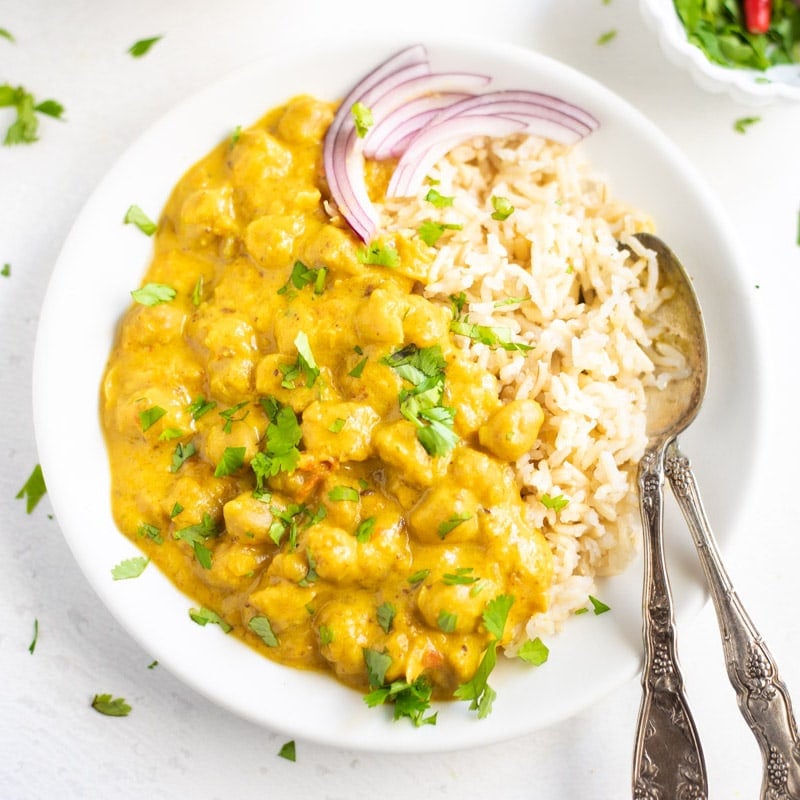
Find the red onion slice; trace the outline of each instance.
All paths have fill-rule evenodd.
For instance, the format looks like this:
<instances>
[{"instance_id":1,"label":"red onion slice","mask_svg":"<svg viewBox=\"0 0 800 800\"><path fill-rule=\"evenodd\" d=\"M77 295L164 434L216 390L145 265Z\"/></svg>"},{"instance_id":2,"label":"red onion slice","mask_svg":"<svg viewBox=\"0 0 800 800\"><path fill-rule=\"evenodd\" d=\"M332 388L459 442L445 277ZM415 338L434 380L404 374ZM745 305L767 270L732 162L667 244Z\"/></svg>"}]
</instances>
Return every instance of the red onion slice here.
<instances>
[{"instance_id":1,"label":"red onion slice","mask_svg":"<svg viewBox=\"0 0 800 800\"><path fill-rule=\"evenodd\" d=\"M465 115L452 118L428 127L416 136L399 161L390 181L387 191L387 197L401 197L414 195L433 164L455 146L475 136L505 137L520 132L526 127L526 123L520 120L501 116L483 115L469 116Z\"/></svg>"}]
</instances>

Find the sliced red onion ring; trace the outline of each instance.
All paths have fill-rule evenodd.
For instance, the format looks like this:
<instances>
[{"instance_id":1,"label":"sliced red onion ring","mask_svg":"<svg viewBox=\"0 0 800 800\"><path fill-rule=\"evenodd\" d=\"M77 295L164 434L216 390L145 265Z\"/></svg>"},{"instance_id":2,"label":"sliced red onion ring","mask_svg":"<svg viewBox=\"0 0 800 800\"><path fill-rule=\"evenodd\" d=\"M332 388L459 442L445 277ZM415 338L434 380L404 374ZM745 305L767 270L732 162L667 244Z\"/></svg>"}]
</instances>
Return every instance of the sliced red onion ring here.
<instances>
[{"instance_id":1,"label":"sliced red onion ring","mask_svg":"<svg viewBox=\"0 0 800 800\"><path fill-rule=\"evenodd\" d=\"M456 145L476 136L506 137L525 129L526 123L518 119L495 115L465 115L452 118L427 128L415 137L412 143L402 156L392 176L387 191L387 197L401 197L413 195L426 176L432 165Z\"/></svg>"},{"instance_id":2,"label":"sliced red onion ring","mask_svg":"<svg viewBox=\"0 0 800 800\"><path fill-rule=\"evenodd\" d=\"M323 144L323 163L331 194L342 214L359 237L368 243L377 228L378 214L368 195L364 177L364 158L382 159L400 157L386 195L396 197L415 194L430 168L453 147L476 135L499 137L524 132L568 144L575 143L598 127L598 120L585 110L552 95L522 90L505 90L476 94L491 81L487 76L454 72L432 73L423 45L415 45L390 58L362 79L347 95L336 112ZM372 111L374 123L364 138L358 137L351 109L356 102L361 102Z\"/></svg>"}]
</instances>

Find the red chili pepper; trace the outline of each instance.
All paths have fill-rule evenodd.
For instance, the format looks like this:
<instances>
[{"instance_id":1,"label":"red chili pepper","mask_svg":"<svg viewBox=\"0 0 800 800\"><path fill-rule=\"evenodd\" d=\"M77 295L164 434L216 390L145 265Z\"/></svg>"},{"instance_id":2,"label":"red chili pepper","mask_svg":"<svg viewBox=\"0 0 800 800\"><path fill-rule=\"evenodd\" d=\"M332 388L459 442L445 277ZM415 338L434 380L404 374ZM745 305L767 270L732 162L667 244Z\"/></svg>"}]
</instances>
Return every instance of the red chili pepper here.
<instances>
[{"instance_id":1,"label":"red chili pepper","mask_svg":"<svg viewBox=\"0 0 800 800\"><path fill-rule=\"evenodd\" d=\"M744 0L743 6L746 28L750 33L759 34L766 33L769 29L771 22L772 4L772 0Z\"/></svg>"}]
</instances>

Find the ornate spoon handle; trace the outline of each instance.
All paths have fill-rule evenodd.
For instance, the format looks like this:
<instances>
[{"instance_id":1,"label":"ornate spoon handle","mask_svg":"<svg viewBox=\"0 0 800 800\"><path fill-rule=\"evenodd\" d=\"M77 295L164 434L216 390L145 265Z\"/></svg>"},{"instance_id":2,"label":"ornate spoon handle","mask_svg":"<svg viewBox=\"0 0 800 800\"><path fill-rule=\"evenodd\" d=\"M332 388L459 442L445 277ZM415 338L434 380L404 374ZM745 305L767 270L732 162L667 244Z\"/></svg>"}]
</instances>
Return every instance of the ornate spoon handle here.
<instances>
[{"instance_id":1,"label":"ornate spoon handle","mask_svg":"<svg viewBox=\"0 0 800 800\"><path fill-rule=\"evenodd\" d=\"M779 676L776 663L740 602L722 561L701 501L696 481L688 460L679 451L676 441L668 449L666 470L672 489L689 527L707 579L719 622L728 676L736 692L740 710L757 739L764 761L764 774L761 793L762 800L800 799L800 742L787 688Z\"/></svg>"},{"instance_id":2,"label":"ornate spoon handle","mask_svg":"<svg viewBox=\"0 0 800 800\"><path fill-rule=\"evenodd\" d=\"M643 696L639 714L634 759L633 800L653 800L657 798L691 798L695 800L706 800L708 793L704 759L694 723L684 695L682 677L677 659L671 591L666 570L662 537L663 517L664 443L647 451L639 467L639 483L644 539L643 633L645 656L642 676Z\"/></svg>"}]
</instances>

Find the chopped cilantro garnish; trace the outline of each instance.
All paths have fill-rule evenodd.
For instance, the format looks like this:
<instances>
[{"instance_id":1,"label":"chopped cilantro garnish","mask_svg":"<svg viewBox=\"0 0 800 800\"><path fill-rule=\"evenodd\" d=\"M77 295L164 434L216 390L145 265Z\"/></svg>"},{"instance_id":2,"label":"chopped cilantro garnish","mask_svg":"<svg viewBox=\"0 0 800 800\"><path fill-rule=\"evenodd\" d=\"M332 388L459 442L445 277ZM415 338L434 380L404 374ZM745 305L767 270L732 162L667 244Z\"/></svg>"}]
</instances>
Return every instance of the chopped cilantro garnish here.
<instances>
[{"instance_id":1,"label":"chopped cilantro garnish","mask_svg":"<svg viewBox=\"0 0 800 800\"><path fill-rule=\"evenodd\" d=\"M232 430L232 426L234 422L243 421L249 414L249 409L245 410L240 416L236 416L237 413L247 406L247 401L243 401L227 409L218 412L219 414L225 421L223 428L224 433L230 434Z\"/></svg>"},{"instance_id":2,"label":"chopped cilantro garnish","mask_svg":"<svg viewBox=\"0 0 800 800\"><path fill-rule=\"evenodd\" d=\"M92 700L91 707L98 712L107 716L113 716L118 717L127 716L132 709L130 705L122 698L113 698L111 694L96 694Z\"/></svg>"},{"instance_id":3,"label":"chopped cilantro garnish","mask_svg":"<svg viewBox=\"0 0 800 800\"><path fill-rule=\"evenodd\" d=\"M343 418L336 418L328 427L328 431L332 433L339 433L344 427L347 421Z\"/></svg>"},{"instance_id":4,"label":"chopped cilantro garnish","mask_svg":"<svg viewBox=\"0 0 800 800\"><path fill-rule=\"evenodd\" d=\"M396 615L396 607L391 603L387 601L377 607L376 616L379 624L385 633L389 633L392 627L394 619Z\"/></svg>"},{"instance_id":5,"label":"chopped cilantro garnish","mask_svg":"<svg viewBox=\"0 0 800 800\"><path fill-rule=\"evenodd\" d=\"M158 660L154 660L149 664L148 663L147 668L151 670L158 666L159 663Z\"/></svg>"},{"instance_id":6,"label":"chopped cilantro garnish","mask_svg":"<svg viewBox=\"0 0 800 800\"><path fill-rule=\"evenodd\" d=\"M191 415L194 420L198 420L204 415L215 408L217 404L215 400L208 401L201 396L198 396L186 409Z\"/></svg>"},{"instance_id":7,"label":"chopped cilantro garnish","mask_svg":"<svg viewBox=\"0 0 800 800\"><path fill-rule=\"evenodd\" d=\"M328 270L324 267L316 269L307 267L303 262L298 260L294 263L288 282L277 291L279 295L288 293L291 287L299 290L308 285L313 285L314 293L318 295L323 293Z\"/></svg>"},{"instance_id":8,"label":"chopped cilantro garnish","mask_svg":"<svg viewBox=\"0 0 800 800\"><path fill-rule=\"evenodd\" d=\"M307 571L305 575L298 583L299 586L305 587L315 582L320 578L316 571L317 562L311 550L307 548L305 552L307 564Z\"/></svg>"},{"instance_id":9,"label":"chopped cilantro garnish","mask_svg":"<svg viewBox=\"0 0 800 800\"><path fill-rule=\"evenodd\" d=\"M214 473L215 477L224 477L232 474L239 470L244 464L246 452L246 447L242 446L238 447L229 447L225 447L221 460L216 466Z\"/></svg>"},{"instance_id":10,"label":"chopped cilantro garnish","mask_svg":"<svg viewBox=\"0 0 800 800\"><path fill-rule=\"evenodd\" d=\"M159 545L163 543L163 538L159 528L149 523L141 523L137 529L137 536L148 538L155 543ZM175 516L177 513L173 507L173 514L170 516Z\"/></svg>"},{"instance_id":11,"label":"chopped cilantro garnish","mask_svg":"<svg viewBox=\"0 0 800 800\"><path fill-rule=\"evenodd\" d=\"M289 504L283 509L273 505L270 510L273 515L273 521L268 532L269 536L276 545L280 545L284 537L288 534L288 541L290 549L295 549L299 532L319 522L325 518L327 512L324 506L320 506L316 511L312 513L310 507L305 504ZM309 561L309 569L313 566Z\"/></svg>"},{"instance_id":12,"label":"chopped cilantro garnish","mask_svg":"<svg viewBox=\"0 0 800 800\"><path fill-rule=\"evenodd\" d=\"M407 581L409 584L416 585L420 583L426 579L430 573L430 569L421 569L408 577Z\"/></svg>"},{"instance_id":13,"label":"chopped cilantro garnish","mask_svg":"<svg viewBox=\"0 0 800 800\"><path fill-rule=\"evenodd\" d=\"M30 654L34 654L36 646L38 642L39 630L39 623L38 618L34 618L34 628L33 637L29 645L28 649Z\"/></svg>"},{"instance_id":14,"label":"chopped cilantro garnish","mask_svg":"<svg viewBox=\"0 0 800 800\"><path fill-rule=\"evenodd\" d=\"M144 306L156 306L160 303L168 303L172 300L174 300L177 293L173 288L162 283L149 283L144 285L141 289L135 289L131 292L131 296L137 303L141 303Z\"/></svg>"},{"instance_id":15,"label":"chopped cilantro garnish","mask_svg":"<svg viewBox=\"0 0 800 800\"><path fill-rule=\"evenodd\" d=\"M27 144L37 141L38 123L37 112L61 120L64 110L63 106L55 100L46 100L37 104L32 94L28 92L21 86L13 87L9 84L1 84L0 89L0 107L13 107L16 112L16 119L7 129L3 145Z\"/></svg>"},{"instance_id":16,"label":"chopped cilantro garnish","mask_svg":"<svg viewBox=\"0 0 800 800\"><path fill-rule=\"evenodd\" d=\"M502 221L506 220L514 211L514 207L507 198L499 196L492 196L491 200L492 206L494 210L491 216L493 220Z\"/></svg>"},{"instance_id":17,"label":"chopped cilantro garnish","mask_svg":"<svg viewBox=\"0 0 800 800\"><path fill-rule=\"evenodd\" d=\"M282 745L278 753L278 756L292 762L296 762L296 745L294 740L289 740Z\"/></svg>"},{"instance_id":18,"label":"chopped cilantro garnish","mask_svg":"<svg viewBox=\"0 0 800 800\"><path fill-rule=\"evenodd\" d=\"M270 647L277 647L279 643L278 639L273 630L269 619L265 616L253 616L248 623L248 628L257 634L266 645Z\"/></svg>"},{"instance_id":19,"label":"chopped cilantro garnish","mask_svg":"<svg viewBox=\"0 0 800 800\"><path fill-rule=\"evenodd\" d=\"M445 633L451 633L455 631L457 624L457 615L445 609L441 609L437 618L437 624L440 630Z\"/></svg>"},{"instance_id":20,"label":"chopped cilantro garnish","mask_svg":"<svg viewBox=\"0 0 800 800\"><path fill-rule=\"evenodd\" d=\"M487 326L470 323L467 318L451 320L450 329L453 333L467 337L477 342L493 348L498 347L507 351L516 351L525 352L531 350L533 346L512 340L512 333L510 329L499 326Z\"/></svg>"},{"instance_id":21,"label":"chopped cilantro garnish","mask_svg":"<svg viewBox=\"0 0 800 800\"><path fill-rule=\"evenodd\" d=\"M430 707L432 688L425 676L421 675L411 683L401 680L374 689L364 697L365 703L371 708L388 702L393 704L394 708L393 719L409 718L416 728L427 724L436 725L437 713L425 715Z\"/></svg>"},{"instance_id":22,"label":"chopped cilantro garnish","mask_svg":"<svg viewBox=\"0 0 800 800\"><path fill-rule=\"evenodd\" d=\"M138 205L131 205L127 211L123 221L126 224L134 224L141 231L151 237L157 229L157 225L150 219Z\"/></svg>"},{"instance_id":23,"label":"chopped cilantro garnish","mask_svg":"<svg viewBox=\"0 0 800 800\"><path fill-rule=\"evenodd\" d=\"M739 118L734 122L734 130L739 133L742 134L746 133L747 129L753 125L761 121L761 117L757 116L750 116Z\"/></svg>"},{"instance_id":24,"label":"chopped cilantro garnish","mask_svg":"<svg viewBox=\"0 0 800 800\"><path fill-rule=\"evenodd\" d=\"M149 562L149 558L143 557L134 557L124 560L113 567L111 571L112 576L115 581L136 578L142 574Z\"/></svg>"},{"instance_id":25,"label":"chopped cilantro garnish","mask_svg":"<svg viewBox=\"0 0 800 800\"><path fill-rule=\"evenodd\" d=\"M204 276L200 275L197 279L193 288L191 299L193 305L197 307L201 304L203 296L204 280Z\"/></svg>"},{"instance_id":26,"label":"chopped cilantro garnish","mask_svg":"<svg viewBox=\"0 0 800 800\"><path fill-rule=\"evenodd\" d=\"M230 148L234 147L238 142L241 136L242 130L242 125L236 125L233 130L230 137Z\"/></svg>"},{"instance_id":27,"label":"chopped cilantro garnish","mask_svg":"<svg viewBox=\"0 0 800 800\"><path fill-rule=\"evenodd\" d=\"M568 505L569 501L562 493L554 497L546 493L545 493L540 496L540 501L547 509L551 509L556 511L560 511Z\"/></svg>"},{"instance_id":28,"label":"chopped cilantro garnish","mask_svg":"<svg viewBox=\"0 0 800 800\"><path fill-rule=\"evenodd\" d=\"M458 567L454 573L445 573L442 577L442 582L446 585L470 585L480 581L480 577L473 575L474 567Z\"/></svg>"},{"instance_id":29,"label":"chopped cilantro garnish","mask_svg":"<svg viewBox=\"0 0 800 800\"><path fill-rule=\"evenodd\" d=\"M201 523L176 530L173 534L174 538L188 543L192 546L196 558L203 568L211 569L211 552L205 544L208 539L220 535L216 525L210 514L205 513Z\"/></svg>"},{"instance_id":30,"label":"chopped cilantro garnish","mask_svg":"<svg viewBox=\"0 0 800 800\"><path fill-rule=\"evenodd\" d=\"M313 387L320 374L320 370L311 351L307 335L302 330L296 334L294 342L298 355L296 362L292 364L278 366L284 377L281 383L282 388L292 389L296 388L296 382L300 377L304 377L306 389Z\"/></svg>"},{"instance_id":31,"label":"chopped cilantro garnish","mask_svg":"<svg viewBox=\"0 0 800 800\"><path fill-rule=\"evenodd\" d=\"M372 265L390 267L397 267L400 263L400 259L398 251L392 245L383 245L378 242L373 242L367 247L360 247L357 251L357 257L359 262L366 265Z\"/></svg>"},{"instance_id":32,"label":"chopped cilantro garnish","mask_svg":"<svg viewBox=\"0 0 800 800\"><path fill-rule=\"evenodd\" d=\"M386 671L391 666L392 660L388 654L380 652L371 648L363 648L362 650L367 670L369 685L372 689L376 689L381 688L384 684Z\"/></svg>"},{"instance_id":33,"label":"chopped cilantro garnish","mask_svg":"<svg viewBox=\"0 0 800 800\"><path fill-rule=\"evenodd\" d=\"M7 277L11 277L11 265L5 262L0 270L0 276Z\"/></svg>"},{"instance_id":34,"label":"chopped cilantro garnish","mask_svg":"<svg viewBox=\"0 0 800 800\"><path fill-rule=\"evenodd\" d=\"M506 299L500 301L496 301L493 305L497 308L504 306L511 305L515 305L523 302L527 302L531 300L531 296L521 296L517 297L510 297Z\"/></svg>"},{"instance_id":35,"label":"chopped cilantro garnish","mask_svg":"<svg viewBox=\"0 0 800 800\"><path fill-rule=\"evenodd\" d=\"M354 502L358 502L360 495L355 489L349 486L339 485L341 486L335 486L332 490L328 492L328 498L335 502L345 501Z\"/></svg>"},{"instance_id":36,"label":"chopped cilantro garnish","mask_svg":"<svg viewBox=\"0 0 800 800\"><path fill-rule=\"evenodd\" d=\"M184 443L178 442L172 456L170 468L170 472L174 473L178 471L187 460L196 454L196 447L193 442Z\"/></svg>"},{"instance_id":37,"label":"chopped cilantro garnish","mask_svg":"<svg viewBox=\"0 0 800 800\"><path fill-rule=\"evenodd\" d=\"M294 412L290 406L282 406L273 398L266 398L261 401L270 421L265 434L265 448L253 458L250 465L255 475L258 489L264 489L264 480L281 472L292 473L299 463L300 453L297 447L302 437L302 431Z\"/></svg>"},{"instance_id":38,"label":"chopped cilantro garnish","mask_svg":"<svg viewBox=\"0 0 800 800\"><path fill-rule=\"evenodd\" d=\"M15 496L15 499L26 498L26 513L31 514L41 499L47 491L41 466L37 463L23 486Z\"/></svg>"},{"instance_id":39,"label":"chopped cilantro garnish","mask_svg":"<svg viewBox=\"0 0 800 800\"><path fill-rule=\"evenodd\" d=\"M353 369L348 372L348 376L355 378L360 378L367 363L368 359L365 355L356 365Z\"/></svg>"},{"instance_id":40,"label":"chopped cilantro garnish","mask_svg":"<svg viewBox=\"0 0 800 800\"><path fill-rule=\"evenodd\" d=\"M514 602L514 597L509 595L500 595L488 602L482 616L485 627L493 638L490 642L472 679L460 685L453 694L456 698L470 701L470 709L477 710L479 718L484 718L490 713L496 694L488 683L488 678L495 666L497 657L497 646L502 638L510 609Z\"/></svg>"},{"instance_id":41,"label":"chopped cilantro garnish","mask_svg":"<svg viewBox=\"0 0 800 800\"><path fill-rule=\"evenodd\" d=\"M372 112L370 108L366 106L363 102L358 101L352 105L351 111L357 134L359 138L364 138L374 123Z\"/></svg>"},{"instance_id":42,"label":"chopped cilantro garnish","mask_svg":"<svg viewBox=\"0 0 800 800\"><path fill-rule=\"evenodd\" d=\"M473 518L471 514L455 514L442 523L438 526L437 533L440 539L444 539L447 535L464 522L465 522Z\"/></svg>"},{"instance_id":43,"label":"chopped cilantro garnish","mask_svg":"<svg viewBox=\"0 0 800 800\"><path fill-rule=\"evenodd\" d=\"M142 431L146 431L151 427L167 413L165 408L156 405L143 410L138 413Z\"/></svg>"},{"instance_id":44,"label":"chopped cilantro garnish","mask_svg":"<svg viewBox=\"0 0 800 800\"><path fill-rule=\"evenodd\" d=\"M617 30L613 29L604 33L599 36L596 43L599 45L603 45L613 40L617 35Z\"/></svg>"},{"instance_id":45,"label":"chopped cilantro garnish","mask_svg":"<svg viewBox=\"0 0 800 800\"><path fill-rule=\"evenodd\" d=\"M368 517L362 521L357 527L354 535L357 541L362 544L368 542L374 530L377 521L375 517Z\"/></svg>"},{"instance_id":46,"label":"chopped cilantro garnish","mask_svg":"<svg viewBox=\"0 0 800 800\"><path fill-rule=\"evenodd\" d=\"M430 220L423 221L417 230L419 236L428 246L435 246L446 230L462 230L464 225L451 223L443 223Z\"/></svg>"},{"instance_id":47,"label":"chopped cilantro garnish","mask_svg":"<svg viewBox=\"0 0 800 800\"><path fill-rule=\"evenodd\" d=\"M132 56L136 58L142 57L144 55L151 49L154 44L163 38L163 35L159 35L154 37L144 39L136 41L128 50L128 53Z\"/></svg>"},{"instance_id":48,"label":"chopped cilantro garnish","mask_svg":"<svg viewBox=\"0 0 800 800\"><path fill-rule=\"evenodd\" d=\"M441 405L444 389L446 363L439 346L424 348L411 344L381 359L383 363L391 367L395 372L412 385L410 389L403 388L399 395L400 411L404 417L417 426L417 438L430 455L441 456L448 454L458 442L458 437L453 428L455 410Z\"/></svg>"},{"instance_id":49,"label":"chopped cilantro garnish","mask_svg":"<svg viewBox=\"0 0 800 800\"><path fill-rule=\"evenodd\" d=\"M165 428L161 433L158 438L162 441L170 441L184 436L184 432L180 429L176 428Z\"/></svg>"},{"instance_id":50,"label":"chopped cilantro garnish","mask_svg":"<svg viewBox=\"0 0 800 800\"><path fill-rule=\"evenodd\" d=\"M424 200L432 204L434 207L441 208L452 206L454 201L454 197L442 195L439 191L434 188L430 188L426 194Z\"/></svg>"},{"instance_id":51,"label":"chopped cilantro garnish","mask_svg":"<svg viewBox=\"0 0 800 800\"><path fill-rule=\"evenodd\" d=\"M0 37L7 39L10 43L15 43L15 39L13 35L6 29L0 27Z\"/></svg>"},{"instance_id":52,"label":"chopped cilantro garnish","mask_svg":"<svg viewBox=\"0 0 800 800\"><path fill-rule=\"evenodd\" d=\"M228 623L214 611L204 607L198 609L190 608L188 613L191 619L200 626L205 626L208 624L217 624L226 634L232 630L232 626Z\"/></svg>"},{"instance_id":53,"label":"chopped cilantro garnish","mask_svg":"<svg viewBox=\"0 0 800 800\"><path fill-rule=\"evenodd\" d=\"M549 650L539 637L535 638L537 639L525 641L518 651L518 657L525 662L535 666L539 666L547 661L549 654Z\"/></svg>"},{"instance_id":54,"label":"chopped cilantro garnish","mask_svg":"<svg viewBox=\"0 0 800 800\"><path fill-rule=\"evenodd\" d=\"M610 611L610 606L597 599L596 597L589 595L589 599L593 607L594 614L597 615Z\"/></svg>"},{"instance_id":55,"label":"chopped cilantro garnish","mask_svg":"<svg viewBox=\"0 0 800 800\"><path fill-rule=\"evenodd\" d=\"M320 625L318 631L320 645L324 646L332 643L335 639L335 635L333 630L330 626L324 625Z\"/></svg>"}]
</instances>

